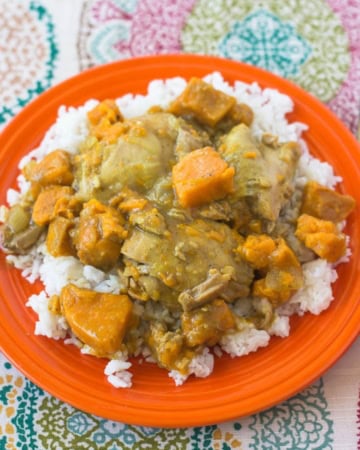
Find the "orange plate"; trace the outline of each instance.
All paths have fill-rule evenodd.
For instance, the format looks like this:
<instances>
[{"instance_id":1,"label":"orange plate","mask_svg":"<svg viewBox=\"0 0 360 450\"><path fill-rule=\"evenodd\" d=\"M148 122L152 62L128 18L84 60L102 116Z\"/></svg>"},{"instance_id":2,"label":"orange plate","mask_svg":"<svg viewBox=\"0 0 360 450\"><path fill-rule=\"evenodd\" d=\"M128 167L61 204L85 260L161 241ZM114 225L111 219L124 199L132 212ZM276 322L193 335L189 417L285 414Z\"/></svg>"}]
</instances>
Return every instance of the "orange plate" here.
<instances>
[{"instance_id":1,"label":"orange plate","mask_svg":"<svg viewBox=\"0 0 360 450\"><path fill-rule=\"evenodd\" d=\"M107 382L103 372L105 361L83 355L73 346L34 335L35 314L24 305L29 295L39 289L39 285L32 286L23 280L19 272L6 266L2 254L0 264L0 339L2 351L27 377L53 395L87 412L123 422L147 426L176 427L208 424L245 416L267 408L293 395L315 380L337 360L355 339L360 329L360 275L359 254L360 222L358 216L360 201L360 155L359 146L354 138L333 114L313 97L291 83L255 67L213 57L182 55L170 55L121 61L84 72L50 89L31 103L9 124L0 137L0 159L2 167L0 193L0 203L4 203L6 190L14 185L20 158L39 143L48 127L53 123L60 105L80 105L90 98L113 98L128 93L145 93L149 81L156 78L203 76L217 69L230 82L241 80L249 83L256 81L263 87L277 88L294 99L295 109L289 118L307 123L310 127L305 137L312 153L318 158L328 161L343 178L342 190L357 199L357 210L348 220L347 231L351 237L353 256L350 263L339 267L339 279L334 288L335 300L327 311L319 316L308 315L291 319L291 335L288 339L273 338L269 346L251 355L237 359L227 357L217 358L213 374L207 379L191 379L178 389L165 372L150 364L133 362L133 387L127 390L115 389Z\"/></svg>"}]
</instances>

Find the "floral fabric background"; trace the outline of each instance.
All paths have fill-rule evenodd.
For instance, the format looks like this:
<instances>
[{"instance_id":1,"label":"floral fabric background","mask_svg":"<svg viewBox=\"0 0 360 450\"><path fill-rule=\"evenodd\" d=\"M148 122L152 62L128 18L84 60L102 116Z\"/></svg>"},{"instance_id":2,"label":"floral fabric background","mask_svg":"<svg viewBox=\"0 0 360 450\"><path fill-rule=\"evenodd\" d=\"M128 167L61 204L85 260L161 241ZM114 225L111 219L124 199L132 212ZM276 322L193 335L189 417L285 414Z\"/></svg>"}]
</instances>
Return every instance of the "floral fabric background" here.
<instances>
[{"instance_id":1,"label":"floral fabric background","mask_svg":"<svg viewBox=\"0 0 360 450\"><path fill-rule=\"evenodd\" d=\"M360 88L360 0L289 0L285 2L278 0L162 0L33 0L0 0L0 129L33 98L49 87L81 71L97 65L140 55L185 52L217 55L259 66L292 80L327 104L354 134L359 126ZM169 430L129 426L86 414L50 396L25 378L4 356L0 354L0 449L162 449L286 449L290 450L331 449L360 449L360 344L358 340L335 366L310 387L280 405L245 419L203 427Z\"/></svg>"}]
</instances>

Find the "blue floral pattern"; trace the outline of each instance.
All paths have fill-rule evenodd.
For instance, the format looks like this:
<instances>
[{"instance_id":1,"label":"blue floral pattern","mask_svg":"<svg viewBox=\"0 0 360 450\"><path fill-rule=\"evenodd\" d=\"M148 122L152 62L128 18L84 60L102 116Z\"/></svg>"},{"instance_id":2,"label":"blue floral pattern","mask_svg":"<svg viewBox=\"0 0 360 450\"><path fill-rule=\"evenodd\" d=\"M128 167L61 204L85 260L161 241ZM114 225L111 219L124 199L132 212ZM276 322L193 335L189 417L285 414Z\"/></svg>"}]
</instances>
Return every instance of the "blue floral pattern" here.
<instances>
[{"instance_id":1,"label":"blue floral pattern","mask_svg":"<svg viewBox=\"0 0 360 450\"><path fill-rule=\"evenodd\" d=\"M334 431L333 426L324 392L323 383L322 378L310 387L287 401L273 408L252 416L250 427L254 432L252 441L249 448L253 450L263 449L300 450L332 450L333 438Z\"/></svg>"},{"instance_id":2,"label":"blue floral pattern","mask_svg":"<svg viewBox=\"0 0 360 450\"><path fill-rule=\"evenodd\" d=\"M269 70L285 77L289 77L297 74L301 65L305 63L311 53L311 48L304 38L297 34L292 24L284 23L277 17L268 11L260 9L250 14L242 22L236 21L229 32L225 36L219 44L219 50L225 57L246 62Z\"/></svg>"}]
</instances>

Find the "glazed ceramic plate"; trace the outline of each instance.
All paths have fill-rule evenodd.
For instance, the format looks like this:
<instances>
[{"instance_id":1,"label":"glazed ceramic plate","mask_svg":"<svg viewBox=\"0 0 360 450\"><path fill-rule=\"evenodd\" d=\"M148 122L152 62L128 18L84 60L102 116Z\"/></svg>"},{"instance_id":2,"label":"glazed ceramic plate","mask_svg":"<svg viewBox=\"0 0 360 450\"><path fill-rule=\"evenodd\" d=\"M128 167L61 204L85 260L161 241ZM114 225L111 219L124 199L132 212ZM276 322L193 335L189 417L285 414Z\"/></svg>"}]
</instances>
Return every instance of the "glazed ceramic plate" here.
<instances>
[{"instance_id":1,"label":"glazed ceramic plate","mask_svg":"<svg viewBox=\"0 0 360 450\"><path fill-rule=\"evenodd\" d=\"M289 119L307 123L310 129L304 135L310 149L315 156L332 164L337 174L343 177L342 191L356 197L358 210L349 218L346 230L351 237L352 258L350 263L338 267L339 278L334 287L335 299L328 310L319 316L308 315L291 319L291 335L288 339L273 338L269 346L245 357L234 359L227 357L217 358L213 374L205 379L190 378L182 387L176 387L165 371L150 364L133 361L133 388L124 390L113 388L107 381L103 371L106 361L83 355L73 346L34 335L35 314L25 304L29 295L42 289L39 284L31 285L24 281L18 271L7 266L2 255L0 263L0 346L5 355L32 381L56 397L84 411L122 422L147 426L174 427L208 424L237 418L263 410L297 393L319 377L346 351L360 331L360 245L360 222L358 215L360 200L360 149L355 139L332 113L314 98L289 82L254 67L219 58L184 55L171 55L127 60L92 69L68 80L47 91L30 104L9 124L0 137L0 203L4 203L7 189L15 184L19 159L36 146L54 120L60 105L80 105L90 98L114 98L127 93L145 93L149 81L156 78L203 76L215 70L220 71L227 81L257 82L263 87L276 88L293 98L295 108Z\"/></svg>"}]
</instances>

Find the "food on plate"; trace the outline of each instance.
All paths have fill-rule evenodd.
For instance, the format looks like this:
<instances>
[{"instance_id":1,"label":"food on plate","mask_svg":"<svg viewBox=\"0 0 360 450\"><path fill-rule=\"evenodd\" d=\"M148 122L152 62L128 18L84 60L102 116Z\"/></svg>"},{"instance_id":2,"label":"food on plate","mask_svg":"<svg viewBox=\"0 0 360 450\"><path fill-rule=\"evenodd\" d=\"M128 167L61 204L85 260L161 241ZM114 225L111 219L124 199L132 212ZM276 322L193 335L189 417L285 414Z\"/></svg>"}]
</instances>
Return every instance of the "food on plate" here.
<instances>
[{"instance_id":1,"label":"food on plate","mask_svg":"<svg viewBox=\"0 0 360 450\"><path fill-rule=\"evenodd\" d=\"M15 265L30 282L40 278L45 288L40 294L31 296L27 303L38 315L35 333L77 345L82 353L110 359L105 369L109 381L116 387L131 387L130 356L142 358L167 370L178 386L192 374L201 377L211 375L215 355L241 356L267 345L272 335L287 337L290 331L289 318L290 314L319 313L328 307L332 299L331 284L336 278L336 266L351 256L343 224L356 205L353 198L335 189L339 181L328 164L320 162L310 155L301 136L305 124L287 122L286 114L292 110L292 100L276 91L238 82L230 87L217 72L203 79L193 78L188 82L179 78L151 83L147 96L129 96L101 101L90 100L80 108L61 109L57 120L40 145L20 162L19 191L8 190L8 206L2 206L2 247L9 263Z\"/></svg>"}]
</instances>

